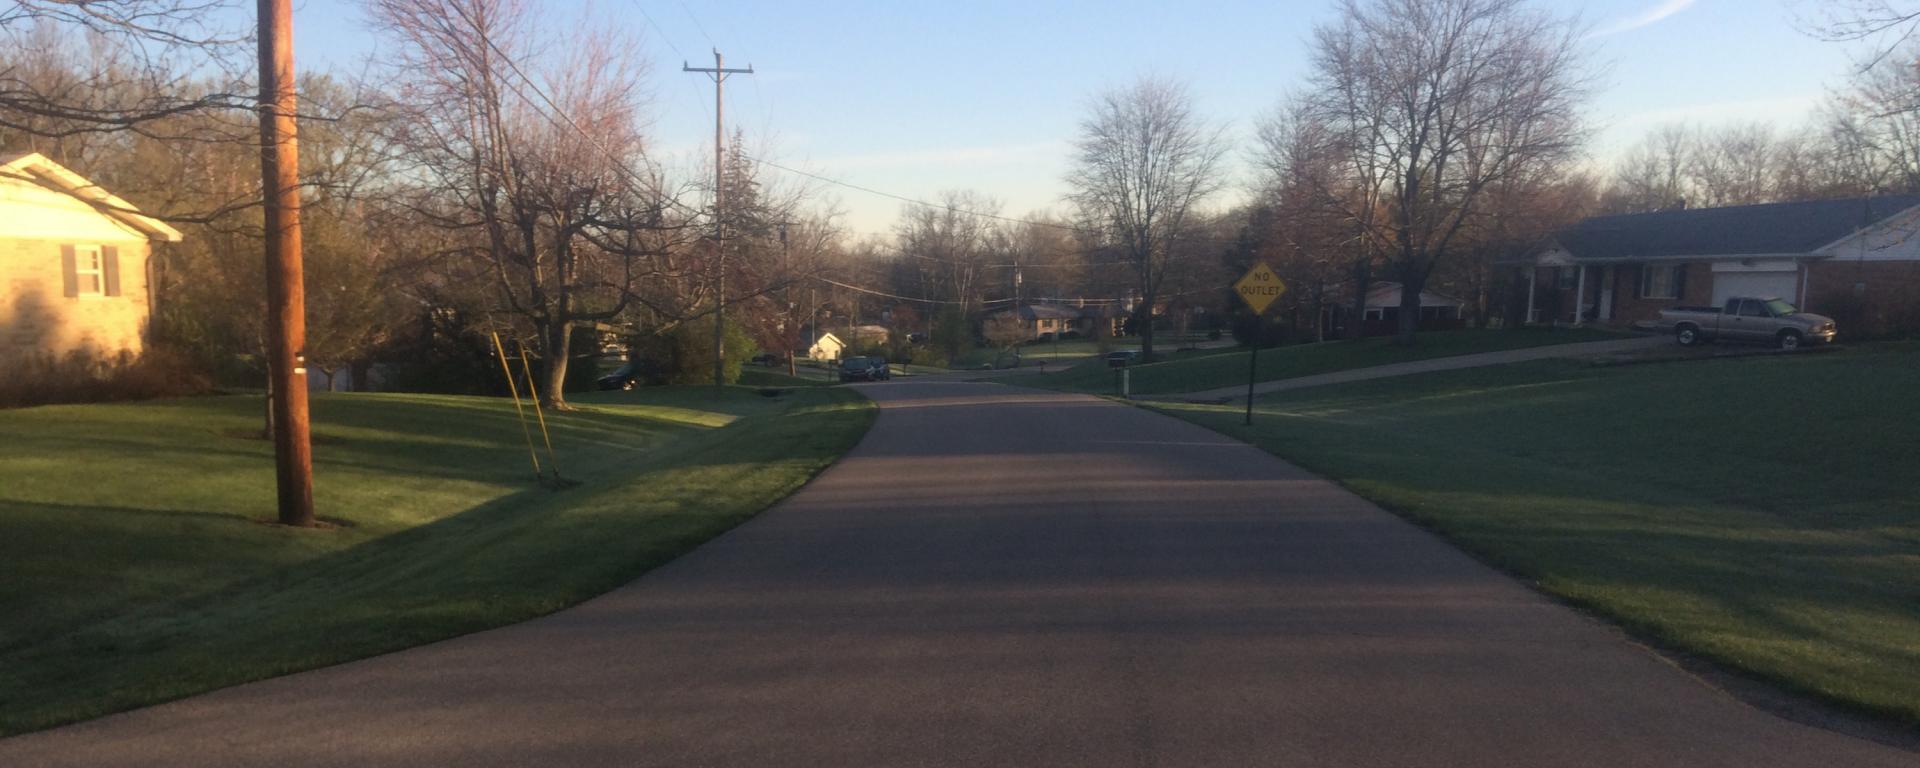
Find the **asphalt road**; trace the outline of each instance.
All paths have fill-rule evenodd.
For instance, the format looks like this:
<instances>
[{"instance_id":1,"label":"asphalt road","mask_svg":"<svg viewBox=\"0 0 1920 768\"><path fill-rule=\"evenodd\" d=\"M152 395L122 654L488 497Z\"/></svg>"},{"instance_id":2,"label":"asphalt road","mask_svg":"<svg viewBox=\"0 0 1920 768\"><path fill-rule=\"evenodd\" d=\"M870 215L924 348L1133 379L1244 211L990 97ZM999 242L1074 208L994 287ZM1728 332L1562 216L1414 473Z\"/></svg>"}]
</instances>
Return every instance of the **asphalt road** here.
<instances>
[{"instance_id":1,"label":"asphalt road","mask_svg":"<svg viewBox=\"0 0 1920 768\"><path fill-rule=\"evenodd\" d=\"M1916 755L1781 720L1719 693L1595 622L1546 600L1372 505L1263 453L1170 418L1090 398L970 383L901 381L865 387L885 408L866 441L806 489L752 522L621 590L545 619L334 668L299 674L0 743L0 765L171 766L627 766L1529 766L1915 766Z\"/></svg>"}]
</instances>

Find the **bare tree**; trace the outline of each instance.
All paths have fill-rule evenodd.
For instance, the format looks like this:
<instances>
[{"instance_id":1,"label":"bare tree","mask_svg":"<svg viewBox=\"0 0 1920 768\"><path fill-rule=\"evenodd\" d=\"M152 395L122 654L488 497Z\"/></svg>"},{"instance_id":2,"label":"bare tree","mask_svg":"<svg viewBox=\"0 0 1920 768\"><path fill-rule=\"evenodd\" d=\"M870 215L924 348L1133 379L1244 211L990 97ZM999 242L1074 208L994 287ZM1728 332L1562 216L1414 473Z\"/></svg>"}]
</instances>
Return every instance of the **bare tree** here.
<instances>
[{"instance_id":1,"label":"bare tree","mask_svg":"<svg viewBox=\"0 0 1920 768\"><path fill-rule=\"evenodd\" d=\"M1576 153L1584 136L1577 112L1588 90L1579 55L1579 33L1572 21L1531 9L1521 0L1343 0L1340 20L1315 30L1312 83L1305 98L1311 115L1343 145L1355 187L1378 185L1383 214L1368 234L1386 255L1387 268L1402 285L1398 341L1411 344L1418 325L1419 296L1436 267L1445 261L1464 228L1483 210L1483 195L1490 185L1544 163L1558 163Z\"/></svg>"},{"instance_id":2,"label":"bare tree","mask_svg":"<svg viewBox=\"0 0 1920 768\"><path fill-rule=\"evenodd\" d=\"M917 295L956 303L962 315L969 317L980 308L984 290L995 276L989 274L1001 235L990 217L998 215L1002 205L991 197L969 190L945 190L938 197L936 206L909 204L903 207L896 231L899 249L904 259L905 275L914 282L904 288Z\"/></svg>"},{"instance_id":3,"label":"bare tree","mask_svg":"<svg viewBox=\"0 0 1920 768\"><path fill-rule=\"evenodd\" d=\"M1079 131L1074 166L1067 179L1072 191L1070 196L1088 225L1114 247L1130 269L1139 302L1134 312L1145 358L1153 357L1154 312L1169 276L1177 270L1178 241L1191 234L1196 207L1224 185L1219 167L1225 148L1221 130L1208 125L1194 113L1191 95L1182 84L1151 77L1097 95Z\"/></svg>"},{"instance_id":4,"label":"bare tree","mask_svg":"<svg viewBox=\"0 0 1920 768\"><path fill-rule=\"evenodd\" d=\"M1692 132L1686 125L1677 123L1658 127L1631 149L1616 163L1604 205L1612 213L1641 213L1685 207L1688 203L1689 175L1696 146Z\"/></svg>"},{"instance_id":5,"label":"bare tree","mask_svg":"<svg viewBox=\"0 0 1920 768\"><path fill-rule=\"evenodd\" d=\"M247 84L247 60L251 31L225 10L234 0L0 0L0 48L10 53L0 55L0 128L35 136L55 138L126 131L149 132L168 118L211 109L251 109L256 101ZM73 56L76 49L84 51L84 58ZM48 77L50 69L65 76Z\"/></svg>"},{"instance_id":6,"label":"bare tree","mask_svg":"<svg viewBox=\"0 0 1920 768\"><path fill-rule=\"evenodd\" d=\"M1772 127L1764 123L1726 125L1697 135L1689 169L1690 181L1699 205L1709 207L1748 205L1771 202L1777 199L1775 188L1778 153Z\"/></svg>"},{"instance_id":7,"label":"bare tree","mask_svg":"<svg viewBox=\"0 0 1920 768\"><path fill-rule=\"evenodd\" d=\"M535 36L534 18L520 0L367 0L372 15L392 37L388 49L399 103L418 105L406 114L399 141L410 149L419 166L410 170L427 182L414 209L424 220L466 234L466 255L484 263L503 311L528 323L545 366L542 399L553 407L565 407L564 390L573 329L579 324L610 320L626 310L643 278L659 276L651 259L686 222L670 219L671 197L663 193L659 174L647 166L638 122L642 99L638 84L644 72L631 44L601 32L576 36L563 48L545 48ZM710 245L703 256L717 258Z\"/></svg>"},{"instance_id":8,"label":"bare tree","mask_svg":"<svg viewBox=\"0 0 1920 768\"><path fill-rule=\"evenodd\" d=\"M1371 233L1379 217L1380 176L1376 173L1352 174L1352 169L1371 162L1370 154L1356 152L1315 119L1309 104L1299 100L1261 120L1254 160L1261 173L1257 194L1261 203L1249 212L1238 250L1248 253L1247 262L1266 253L1287 283L1301 289L1286 300L1309 304L1316 339L1325 339L1326 332L1319 315L1331 290L1347 275L1354 283L1351 331L1357 334L1379 249Z\"/></svg>"},{"instance_id":9,"label":"bare tree","mask_svg":"<svg viewBox=\"0 0 1920 768\"><path fill-rule=\"evenodd\" d=\"M1802 29L1817 38L1831 42L1864 43L1868 46L1866 55L1859 66L1862 71L1873 69L1888 59L1914 39L1916 28L1920 26L1920 5L1908 0L1814 0L1815 11L1802 15L1799 21ZM1908 109L1919 108L1920 104L1909 104Z\"/></svg>"},{"instance_id":10,"label":"bare tree","mask_svg":"<svg viewBox=\"0 0 1920 768\"><path fill-rule=\"evenodd\" d=\"M1028 340L1031 336L1016 307L1008 311L993 315L983 323L982 334L988 343L998 352L1003 354L1010 351L1024 341Z\"/></svg>"}]
</instances>

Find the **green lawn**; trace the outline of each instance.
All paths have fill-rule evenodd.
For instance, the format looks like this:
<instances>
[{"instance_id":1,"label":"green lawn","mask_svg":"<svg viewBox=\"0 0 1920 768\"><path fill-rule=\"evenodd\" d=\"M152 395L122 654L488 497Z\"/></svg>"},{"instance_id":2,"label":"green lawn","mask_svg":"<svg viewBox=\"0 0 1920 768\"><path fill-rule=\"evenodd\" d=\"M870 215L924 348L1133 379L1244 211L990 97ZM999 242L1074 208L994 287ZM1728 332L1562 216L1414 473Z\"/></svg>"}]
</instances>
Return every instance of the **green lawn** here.
<instances>
[{"instance_id":1,"label":"green lawn","mask_svg":"<svg viewBox=\"0 0 1920 768\"><path fill-rule=\"evenodd\" d=\"M1296 345L1261 350L1257 380L1266 381L1410 361L1557 344L1618 339L1621 334L1597 329L1527 329L1515 330L1469 330L1419 333L1414 346L1400 347L1383 338ZM1246 384L1248 351L1244 349L1206 349L1177 355L1168 361L1132 366L1131 391L1135 394L1169 394ZM1053 390L1098 393L1117 393L1116 375L1101 359L1090 359L1057 374L1021 377L1019 385Z\"/></svg>"},{"instance_id":2,"label":"green lawn","mask_svg":"<svg viewBox=\"0 0 1920 768\"><path fill-rule=\"evenodd\" d=\"M784 387L818 387L834 383L834 380L821 375L821 372L803 367L797 367L795 375L789 375L784 367L766 368L749 366L743 368L737 383L742 386L779 388Z\"/></svg>"},{"instance_id":3,"label":"green lawn","mask_svg":"<svg viewBox=\"0 0 1920 768\"><path fill-rule=\"evenodd\" d=\"M1608 367L1553 360L1301 390L1261 398L1251 430L1233 406L1163 405L1155 407L1244 440L1324 474L1556 594L1611 617L1641 636L1803 692L1920 726L1920 423L1920 343L1866 346L1827 354Z\"/></svg>"},{"instance_id":4,"label":"green lawn","mask_svg":"<svg viewBox=\"0 0 1920 768\"><path fill-rule=\"evenodd\" d=\"M558 492L536 487L511 400L413 395L315 395L313 406L316 506L331 528L301 531L272 525L273 479L269 445L258 439L261 399L233 397L0 411L0 665L0 735L22 732L269 676L345 661L546 614L621 584L748 518L801 485L859 439L872 419L871 405L848 389L810 387L776 399L739 387L642 390L578 396L579 411L548 415L563 475L582 484Z\"/></svg>"}]
</instances>

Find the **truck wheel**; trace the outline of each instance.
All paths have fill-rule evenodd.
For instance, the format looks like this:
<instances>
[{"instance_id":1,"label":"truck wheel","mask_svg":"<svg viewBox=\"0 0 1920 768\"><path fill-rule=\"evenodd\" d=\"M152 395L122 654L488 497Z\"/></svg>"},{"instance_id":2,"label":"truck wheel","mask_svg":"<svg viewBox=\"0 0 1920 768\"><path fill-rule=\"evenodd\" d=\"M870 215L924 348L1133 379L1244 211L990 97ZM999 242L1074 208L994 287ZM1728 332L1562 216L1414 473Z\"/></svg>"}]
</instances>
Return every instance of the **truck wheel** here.
<instances>
[{"instance_id":1,"label":"truck wheel","mask_svg":"<svg viewBox=\"0 0 1920 768\"><path fill-rule=\"evenodd\" d=\"M1690 347L1699 344L1701 340L1699 331L1696 327L1688 325L1682 325L1676 329L1676 339L1680 345Z\"/></svg>"},{"instance_id":2,"label":"truck wheel","mask_svg":"<svg viewBox=\"0 0 1920 768\"><path fill-rule=\"evenodd\" d=\"M1778 345L1780 349L1787 351L1793 351L1800 347L1802 340L1802 336L1798 331L1787 330L1781 332L1778 337Z\"/></svg>"}]
</instances>

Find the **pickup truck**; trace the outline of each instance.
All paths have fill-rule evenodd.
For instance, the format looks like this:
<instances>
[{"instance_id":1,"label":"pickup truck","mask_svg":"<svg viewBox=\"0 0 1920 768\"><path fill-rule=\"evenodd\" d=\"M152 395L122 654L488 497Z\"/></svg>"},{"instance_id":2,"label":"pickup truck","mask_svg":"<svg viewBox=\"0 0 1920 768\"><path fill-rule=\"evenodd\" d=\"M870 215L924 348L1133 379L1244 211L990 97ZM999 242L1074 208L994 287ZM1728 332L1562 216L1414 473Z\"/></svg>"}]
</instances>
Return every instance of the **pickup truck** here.
<instances>
[{"instance_id":1,"label":"pickup truck","mask_svg":"<svg viewBox=\"0 0 1920 768\"><path fill-rule=\"evenodd\" d=\"M1656 328L1661 331L1673 333L1679 344L1689 346L1716 340L1771 344L1787 350L1796 349L1803 344L1832 342L1837 336L1832 318L1799 311L1793 304L1776 297L1735 297L1727 299L1724 307L1678 307L1661 311Z\"/></svg>"}]
</instances>

